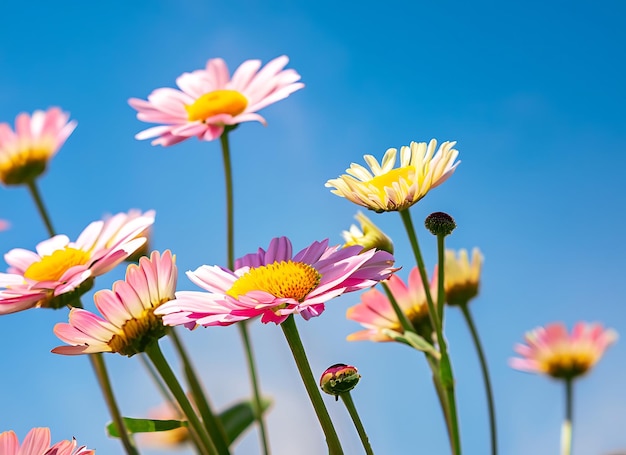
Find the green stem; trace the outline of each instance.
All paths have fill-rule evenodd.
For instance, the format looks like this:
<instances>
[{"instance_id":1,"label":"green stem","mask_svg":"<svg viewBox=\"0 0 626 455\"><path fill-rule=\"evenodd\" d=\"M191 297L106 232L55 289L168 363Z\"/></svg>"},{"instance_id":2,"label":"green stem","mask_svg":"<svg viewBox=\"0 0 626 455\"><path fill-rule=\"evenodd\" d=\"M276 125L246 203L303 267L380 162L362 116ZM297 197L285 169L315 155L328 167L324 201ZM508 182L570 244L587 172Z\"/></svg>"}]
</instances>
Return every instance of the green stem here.
<instances>
[{"instance_id":1,"label":"green stem","mask_svg":"<svg viewBox=\"0 0 626 455\"><path fill-rule=\"evenodd\" d=\"M206 428L220 455L227 455L230 453L226 436L222 423L215 415L206 396L187 352L176 332L175 327L171 327L168 333L183 364L186 378L192 392L196 406L199 411Z\"/></svg>"},{"instance_id":2,"label":"green stem","mask_svg":"<svg viewBox=\"0 0 626 455\"><path fill-rule=\"evenodd\" d=\"M121 441L128 455L136 455L139 453L130 437L123 420L112 389L109 376L101 353L89 354L90 361L106 403L107 407L120 435ZM49 215L39 191L35 180L31 180L27 185L30 193L36 205L38 212L44 223L49 236L52 237L56 235ZM77 299L76 307L83 308L82 303Z\"/></svg>"},{"instance_id":3,"label":"green stem","mask_svg":"<svg viewBox=\"0 0 626 455\"><path fill-rule=\"evenodd\" d=\"M449 406L447 402L447 398L440 379L438 371L439 371L438 361L431 355L425 353L426 358L432 373L432 378L442 411L448 435L449 441L452 441L452 426L449 414Z\"/></svg>"},{"instance_id":4,"label":"green stem","mask_svg":"<svg viewBox=\"0 0 626 455\"><path fill-rule=\"evenodd\" d=\"M166 360L161 351L157 341L155 341L147 346L145 351L148 356L170 390L172 394L176 399L181 409L187 418L189 425L189 431L194 435L194 439L201 442L198 447L203 455L218 455L217 450L196 413L172 370Z\"/></svg>"},{"instance_id":5,"label":"green stem","mask_svg":"<svg viewBox=\"0 0 626 455\"><path fill-rule=\"evenodd\" d=\"M116 402L107 372L102 353L89 354L89 358L97 378L100 387L103 393L109 411L120 436L121 441L128 455L138 455L139 453L135 447L127 431L122 417Z\"/></svg>"},{"instance_id":6,"label":"green stem","mask_svg":"<svg viewBox=\"0 0 626 455\"><path fill-rule=\"evenodd\" d=\"M395 312L397 317L401 324L402 328L406 331L415 333L415 329L413 325L406 315L399 306L395 297L391 291L387 283L383 281L381 283L391 305Z\"/></svg>"},{"instance_id":7,"label":"green stem","mask_svg":"<svg viewBox=\"0 0 626 455\"><path fill-rule=\"evenodd\" d=\"M36 205L38 211L45 225L49 235L52 237L55 235L55 231L53 227L49 216L47 210L46 210L35 180L29 181L27 185L30 193Z\"/></svg>"},{"instance_id":8,"label":"green stem","mask_svg":"<svg viewBox=\"0 0 626 455\"><path fill-rule=\"evenodd\" d=\"M362 423L355 406L353 400L349 391L345 393L339 394L346 407L351 417L356 428L362 443L365 451L367 455L373 455L374 453L369 442L369 440Z\"/></svg>"},{"instance_id":9,"label":"green stem","mask_svg":"<svg viewBox=\"0 0 626 455\"><path fill-rule=\"evenodd\" d=\"M562 425L561 440L561 455L571 455L572 451L573 432L572 428L573 408L573 379L565 379L565 418Z\"/></svg>"},{"instance_id":10,"label":"green stem","mask_svg":"<svg viewBox=\"0 0 626 455\"><path fill-rule=\"evenodd\" d=\"M452 437L450 442L452 449L454 455L461 455L460 433L456 406L455 389L455 382L452 367L447 350L447 344L443 334L443 329L439 315L433 301L430 291L430 286L424 262L421 253L409 210L404 210L399 212L405 227L414 255L422 281L426 295L430 318L436 333L438 343L441 354L441 358L439 364L439 374L442 386L446 396L446 401L448 405L448 414L451 423ZM442 251L444 247L443 242L438 242L438 249ZM443 262L439 266L439 273L443 276Z\"/></svg>"},{"instance_id":11,"label":"green stem","mask_svg":"<svg viewBox=\"0 0 626 455\"><path fill-rule=\"evenodd\" d=\"M243 321L237 324L242 342L244 346L253 395L255 418L258 425L262 448L264 455L269 455L270 452L266 428L263 416L261 400L261 395L257 372L257 369L247 327L247 321ZM229 128L227 126L220 138L223 160L225 180L226 205L227 215L227 266L230 270L234 270L234 203L233 188L232 169L228 136Z\"/></svg>"},{"instance_id":12,"label":"green stem","mask_svg":"<svg viewBox=\"0 0 626 455\"><path fill-rule=\"evenodd\" d=\"M316 381L314 378L301 341L295 322L293 315L290 315L281 325L284 334L292 353L298 369L321 426L325 435L330 455L342 455L343 451L337 434L324 403Z\"/></svg>"},{"instance_id":13,"label":"green stem","mask_svg":"<svg viewBox=\"0 0 626 455\"><path fill-rule=\"evenodd\" d=\"M491 442L491 451L492 455L496 455L498 451L497 448L497 436L495 412L495 407L491 382L486 359L482 345L474 322L467 303L459 305L468 326L478 355L484 383L488 406Z\"/></svg>"},{"instance_id":14,"label":"green stem","mask_svg":"<svg viewBox=\"0 0 626 455\"><path fill-rule=\"evenodd\" d=\"M445 292L444 286L445 262L445 258L444 235L437 235L438 257L438 275L437 292L438 290L437 299L437 309L440 322L443 328L444 320L444 314Z\"/></svg>"},{"instance_id":15,"label":"green stem","mask_svg":"<svg viewBox=\"0 0 626 455\"><path fill-rule=\"evenodd\" d=\"M157 372L153 366L149 361L145 353L140 353L138 356L141 362L148 372L153 381L157 387L159 391L165 400L171 405L173 409L177 409L177 405L175 400L167 389Z\"/></svg>"}]
</instances>

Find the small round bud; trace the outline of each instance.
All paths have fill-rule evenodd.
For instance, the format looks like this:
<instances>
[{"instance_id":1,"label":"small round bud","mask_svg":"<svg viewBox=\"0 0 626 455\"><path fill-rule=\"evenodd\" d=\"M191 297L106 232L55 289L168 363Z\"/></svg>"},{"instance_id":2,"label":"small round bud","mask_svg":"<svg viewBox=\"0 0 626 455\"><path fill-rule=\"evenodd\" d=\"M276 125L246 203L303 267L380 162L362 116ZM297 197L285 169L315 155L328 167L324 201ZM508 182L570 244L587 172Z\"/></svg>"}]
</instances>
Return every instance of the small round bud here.
<instances>
[{"instance_id":1,"label":"small round bud","mask_svg":"<svg viewBox=\"0 0 626 455\"><path fill-rule=\"evenodd\" d=\"M446 236L450 234L456 228L456 224L454 220L451 216L446 213L442 212L434 212L426 217L425 222L425 227L434 235L441 235Z\"/></svg>"},{"instance_id":2,"label":"small round bud","mask_svg":"<svg viewBox=\"0 0 626 455\"><path fill-rule=\"evenodd\" d=\"M361 376L360 375L354 366L339 363L331 366L322 374L320 381L320 387L324 392L335 396L338 400L338 396L351 390L356 386Z\"/></svg>"}]
</instances>

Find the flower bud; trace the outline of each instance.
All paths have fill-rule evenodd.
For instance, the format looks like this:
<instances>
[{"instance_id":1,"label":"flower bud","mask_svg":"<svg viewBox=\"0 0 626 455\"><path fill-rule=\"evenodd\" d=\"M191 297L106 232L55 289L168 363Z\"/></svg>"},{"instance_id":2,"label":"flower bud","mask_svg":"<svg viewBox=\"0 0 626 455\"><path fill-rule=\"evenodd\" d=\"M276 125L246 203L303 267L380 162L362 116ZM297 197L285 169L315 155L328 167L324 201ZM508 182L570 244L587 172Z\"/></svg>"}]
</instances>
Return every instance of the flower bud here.
<instances>
[{"instance_id":1,"label":"flower bud","mask_svg":"<svg viewBox=\"0 0 626 455\"><path fill-rule=\"evenodd\" d=\"M339 363L331 366L322 374L320 381L320 387L324 392L335 396L338 400L338 396L351 390L356 386L361 376L360 375L354 366Z\"/></svg>"},{"instance_id":2,"label":"flower bud","mask_svg":"<svg viewBox=\"0 0 626 455\"><path fill-rule=\"evenodd\" d=\"M446 236L450 234L456 228L456 224L454 220L451 216L446 213L442 212L435 212L426 217L425 221L425 225L428 230L434 235L441 235Z\"/></svg>"},{"instance_id":3,"label":"flower bud","mask_svg":"<svg viewBox=\"0 0 626 455\"><path fill-rule=\"evenodd\" d=\"M345 246L359 245L363 247L365 251L372 249L382 250L393 254L393 241L367 217L362 212L358 212L355 218L361 224L360 228L355 225L351 226L349 231L343 231L342 235L345 241Z\"/></svg>"}]
</instances>

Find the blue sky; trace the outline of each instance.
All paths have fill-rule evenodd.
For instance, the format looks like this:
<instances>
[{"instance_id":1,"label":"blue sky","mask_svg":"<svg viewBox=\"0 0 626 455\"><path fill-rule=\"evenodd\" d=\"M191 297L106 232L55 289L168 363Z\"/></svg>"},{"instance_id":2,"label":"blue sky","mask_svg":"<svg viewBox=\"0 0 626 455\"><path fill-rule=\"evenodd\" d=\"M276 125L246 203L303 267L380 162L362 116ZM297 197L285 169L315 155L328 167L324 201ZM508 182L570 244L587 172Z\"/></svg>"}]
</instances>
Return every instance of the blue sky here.
<instances>
[{"instance_id":1,"label":"blue sky","mask_svg":"<svg viewBox=\"0 0 626 455\"><path fill-rule=\"evenodd\" d=\"M624 223L626 116L624 3L619 1L499 4L490 2L361 2L355 6L324 1L305 3L285 1L207 2L184 0L93 3L61 7L53 2L4 2L0 7L0 121L12 122L18 113L60 105L79 125L39 183L57 229L73 237L104 214L136 208L157 210L154 248L174 251L181 271L224 262L224 200L220 145L193 140L165 149L132 138L145 127L126 103L129 97L145 98L154 88L172 86L180 73L203 67L208 58L223 57L232 70L248 58L268 60L285 53L307 87L263 112L269 127L246 123L231 135L235 184L237 256L265 247L273 236L288 235L297 250L325 237L338 244L359 208L329 192L323 184L369 153L381 158L386 149L414 141L456 140L462 162L453 176L411 209L429 267L434 266L435 244L420 222L430 212L443 210L455 217L459 227L447 240L450 248L480 248L485 256L481 294L471 305L493 373L502 454L554 454L558 449L558 432L563 410L563 392L556 382L510 370L506 362L526 330L554 321L601 321L626 335L626 313L621 283L625 268L621 227ZM423 356L397 344L347 343L344 337L359 327L345 318L345 310L359 300L356 294L331 301L322 317L299 325L315 372L339 361L356 365L364 377L353 395L377 454L421 449L421 453L447 453L444 429ZM64 358L48 353L59 342L52 333L54 323L67 320L64 312L34 310L0 318L0 356L5 367L0 379L0 431L14 429L21 438L33 426L50 426L55 440L74 437L103 453L117 453L119 445L103 436L108 417L86 358ZM277 401L268 421L275 453L323 454L323 438L278 327L253 324L252 335L259 360L263 389ZM604 454L624 447L626 348L622 340L612 347L597 368L576 386L575 454ZM448 311L447 332L457 379L463 442L466 454L488 453L487 420L477 360L459 312ZM248 394L243 355L235 327L184 333L218 408ZM0 188L0 217L12 221L12 230L0 234L0 252L16 247L32 248L47 236L25 188ZM125 414L139 416L160 399L138 361L112 355L107 358ZM398 214L370 215L394 240L402 279L414 265ZM361 451L345 411L329 397L327 402L349 454ZM256 435L251 431L234 453L257 453ZM96 288L104 288L123 276L121 268L97 280ZM194 289L181 273L179 289Z\"/></svg>"}]
</instances>

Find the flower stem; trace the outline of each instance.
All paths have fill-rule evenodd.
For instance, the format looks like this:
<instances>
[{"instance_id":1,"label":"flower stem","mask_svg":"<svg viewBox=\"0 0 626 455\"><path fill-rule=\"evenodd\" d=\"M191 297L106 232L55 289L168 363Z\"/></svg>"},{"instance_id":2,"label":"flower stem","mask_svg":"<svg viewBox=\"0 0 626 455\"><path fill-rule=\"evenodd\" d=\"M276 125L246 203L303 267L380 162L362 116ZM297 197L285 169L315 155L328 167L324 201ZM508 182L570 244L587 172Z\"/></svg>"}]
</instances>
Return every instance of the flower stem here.
<instances>
[{"instance_id":1,"label":"flower stem","mask_svg":"<svg viewBox=\"0 0 626 455\"><path fill-rule=\"evenodd\" d=\"M362 443L365 451L367 455L373 455L374 453L369 442L369 440L359 416L350 393L349 391L345 393L339 394L346 407L351 417L356 428Z\"/></svg>"},{"instance_id":2,"label":"flower stem","mask_svg":"<svg viewBox=\"0 0 626 455\"><path fill-rule=\"evenodd\" d=\"M37 207L38 212L42 219L50 236L51 237L55 235L55 231L53 227L49 216L46 210L35 180L29 181L27 185L30 193Z\"/></svg>"},{"instance_id":3,"label":"flower stem","mask_svg":"<svg viewBox=\"0 0 626 455\"><path fill-rule=\"evenodd\" d=\"M206 396L193 366L185 348L176 332L175 327L171 327L168 334L173 341L176 350L183 364L186 378L194 397L195 403L199 411L206 428L220 455L227 455L230 453L226 436L222 423L215 415Z\"/></svg>"},{"instance_id":4,"label":"flower stem","mask_svg":"<svg viewBox=\"0 0 626 455\"><path fill-rule=\"evenodd\" d=\"M496 455L498 451L497 446L497 436L495 412L495 407L492 388L486 359L482 345L474 322L467 303L459 305L470 331L478 355L484 383L487 400L489 416L491 443L491 451L492 455Z\"/></svg>"},{"instance_id":5,"label":"flower stem","mask_svg":"<svg viewBox=\"0 0 626 455\"><path fill-rule=\"evenodd\" d=\"M444 240L445 236L439 233L437 236L438 263L437 302L437 310L439 319L443 328L444 320L444 314L445 292L444 286L445 262L445 253Z\"/></svg>"},{"instance_id":6,"label":"flower stem","mask_svg":"<svg viewBox=\"0 0 626 455\"><path fill-rule=\"evenodd\" d=\"M244 348L246 352L246 358L253 395L255 418L258 425L262 448L264 455L269 455L270 451L266 429L262 411L261 396L256 366L250 340L246 320L237 324ZM233 189L232 168L230 154L230 149L228 137L229 127L226 127L220 138L223 160L225 180L226 203L227 217L227 265L230 270L234 270L234 204Z\"/></svg>"},{"instance_id":7,"label":"flower stem","mask_svg":"<svg viewBox=\"0 0 626 455\"><path fill-rule=\"evenodd\" d=\"M573 433L572 429L573 405L573 379L565 379L565 418L562 425L561 440L561 455L571 455L572 451L572 447Z\"/></svg>"},{"instance_id":8,"label":"flower stem","mask_svg":"<svg viewBox=\"0 0 626 455\"><path fill-rule=\"evenodd\" d=\"M104 360L101 353L89 354L90 361L106 403L109 412L117 428L122 443L128 455L136 455L139 453L130 437L123 420L113 392ZM34 179L27 184L30 193L36 205L38 212L44 223L49 236L52 237L56 235L49 215ZM76 307L82 308L82 303L77 299Z\"/></svg>"},{"instance_id":9,"label":"flower stem","mask_svg":"<svg viewBox=\"0 0 626 455\"><path fill-rule=\"evenodd\" d=\"M218 455L217 450L193 408L181 386L162 353L156 341L147 346L145 350L146 353L176 399L181 409L188 420L190 432L195 435L194 439L200 442L197 447L203 455Z\"/></svg>"},{"instance_id":10,"label":"flower stem","mask_svg":"<svg viewBox=\"0 0 626 455\"><path fill-rule=\"evenodd\" d=\"M292 353L298 369L321 426L325 435L330 455L342 455L343 451L337 434L324 403L316 381L314 378L301 341L295 322L293 315L290 315L281 325L284 334Z\"/></svg>"},{"instance_id":11,"label":"flower stem","mask_svg":"<svg viewBox=\"0 0 626 455\"><path fill-rule=\"evenodd\" d=\"M441 384L446 396L446 402L448 406L448 415L451 425L451 447L454 455L461 455L461 449L458 418L456 406L455 389L455 382L452 367L447 349L447 344L443 332L440 316L434 304L430 290L430 286L424 262L421 253L409 210L401 210L400 214L412 248L425 291L431 322L436 332L437 340L441 354L441 358L439 362L439 373ZM439 264L440 281L443 282L443 262ZM444 241L438 241L438 250L443 250L444 246Z\"/></svg>"},{"instance_id":12,"label":"flower stem","mask_svg":"<svg viewBox=\"0 0 626 455\"><path fill-rule=\"evenodd\" d=\"M391 291L387 283L383 281L381 283L384 290L393 309L405 332L407 331L415 333L415 329L413 325L406 315L399 306L395 297Z\"/></svg>"}]
</instances>

